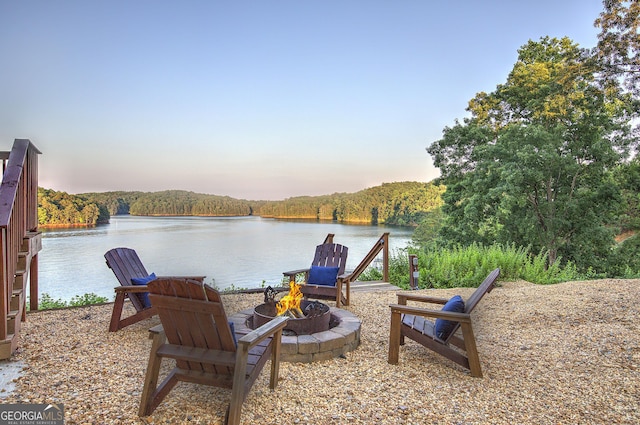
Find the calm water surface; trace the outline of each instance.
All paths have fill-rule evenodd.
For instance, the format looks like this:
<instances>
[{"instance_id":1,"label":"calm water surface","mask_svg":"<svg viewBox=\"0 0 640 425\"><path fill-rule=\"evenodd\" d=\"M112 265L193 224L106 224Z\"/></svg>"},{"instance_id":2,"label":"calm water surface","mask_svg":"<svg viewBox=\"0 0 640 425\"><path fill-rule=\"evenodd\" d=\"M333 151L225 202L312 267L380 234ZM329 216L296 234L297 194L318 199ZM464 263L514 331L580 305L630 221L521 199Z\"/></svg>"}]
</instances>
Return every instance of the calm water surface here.
<instances>
[{"instance_id":1,"label":"calm water surface","mask_svg":"<svg viewBox=\"0 0 640 425\"><path fill-rule=\"evenodd\" d=\"M315 246L323 242L328 233L335 233L334 242L349 246L347 269L355 268L384 232L390 232L390 248L392 255L397 249L406 247L411 237L412 229L395 227L347 225L334 223L300 222L248 217L217 218L201 217L152 217L112 216L110 224L88 229L47 230L43 232L43 248L39 255L39 292L68 301L75 295L91 293L113 299L113 288L119 284L103 258L105 252L114 247L128 247L136 250L148 272L163 275L207 275L205 281L222 289L232 286L246 288L260 287L263 283L274 286L280 285L283 271L307 267L313 258Z\"/></svg>"}]
</instances>

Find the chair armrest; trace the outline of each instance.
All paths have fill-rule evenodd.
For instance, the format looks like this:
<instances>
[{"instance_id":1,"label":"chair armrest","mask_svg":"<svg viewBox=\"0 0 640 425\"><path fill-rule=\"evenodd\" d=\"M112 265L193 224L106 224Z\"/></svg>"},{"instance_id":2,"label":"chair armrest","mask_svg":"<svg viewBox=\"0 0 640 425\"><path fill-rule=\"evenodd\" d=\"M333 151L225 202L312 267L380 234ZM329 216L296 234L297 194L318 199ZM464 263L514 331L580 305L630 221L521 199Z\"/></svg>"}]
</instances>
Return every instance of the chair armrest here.
<instances>
[{"instance_id":1,"label":"chair armrest","mask_svg":"<svg viewBox=\"0 0 640 425\"><path fill-rule=\"evenodd\" d=\"M122 292L137 293L141 293L148 292L148 288L147 285L128 285L124 286L119 286L114 288L115 293ZM187 279L196 280L202 282L206 276L158 276L155 278L166 278L183 279Z\"/></svg>"},{"instance_id":2,"label":"chair armrest","mask_svg":"<svg viewBox=\"0 0 640 425\"><path fill-rule=\"evenodd\" d=\"M406 303L406 301L413 301L429 303L438 304L442 304L442 305L446 304L449 299L447 298L435 297L427 295L420 294L416 294L412 292L400 292L396 294L398 298L398 302L401 304Z\"/></svg>"},{"instance_id":3,"label":"chair armrest","mask_svg":"<svg viewBox=\"0 0 640 425\"><path fill-rule=\"evenodd\" d=\"M162 324L158 324L149 329L149 339L153 339L155 335L164 333L163 327Z\"/></svg>"},{"instance_id":4,"label":"chair armrest","mask_svg":"<svg viewBox=\"0 0 640 425\"><path fill-rule=\"evenodd\" d=\"M433 310L403 305L394 304L390 306L392 313L397 312L395 313L407 314L426 317L437 318L448 320L461 323L471 323L471 316L467 313L461 313L438 310Z\"/></svg>"},{"instance_id":5,"label":"chair armrest","mask_svg":"<svg viewBox=\"0 0 640 425\"><path fill-rule=\"evenodd\" d=\"M158 276L155 278L174 279L186 279L195 280L201 282L203 281L206 276L177 276L171 275L173 276Z\"/></svg>"},{"instance_id":6,"label":"chair armrest","mask_svg":"<svg viewBox=\"0 0 640 425\"><path fill-rule=\"evenodd\" d=\"M294 276L301 273L305 273L309 271L311 269L307 268L304 268L306 269L301 269L284 272L283 273L284 276Z\"/></svg>"},{"instance_id":7,"label":"chair armrest","mask_svg":"<svg viewBox=\"0 0 640 425\"><path fill-rule=\"evenodd\" d=\"M286 325L289 317L282 316L278 316L261 326L242 337L238 340L238 344L247 346L247 350L256 345L263 340L279 331L282 331Z\"/></svg>"},{"instance_id":8,"label":"chair armrest","mask_svg":"<svg viewBox=\"0 0 640 425\"><path fill-rule=\"evenodd\" d=\"M136 293L141 293L148 292L148 288L147 285L132 285L130 286L123 286L115 287L114 290L117 294L119 292Z\"/></svg>"}]
</instances>

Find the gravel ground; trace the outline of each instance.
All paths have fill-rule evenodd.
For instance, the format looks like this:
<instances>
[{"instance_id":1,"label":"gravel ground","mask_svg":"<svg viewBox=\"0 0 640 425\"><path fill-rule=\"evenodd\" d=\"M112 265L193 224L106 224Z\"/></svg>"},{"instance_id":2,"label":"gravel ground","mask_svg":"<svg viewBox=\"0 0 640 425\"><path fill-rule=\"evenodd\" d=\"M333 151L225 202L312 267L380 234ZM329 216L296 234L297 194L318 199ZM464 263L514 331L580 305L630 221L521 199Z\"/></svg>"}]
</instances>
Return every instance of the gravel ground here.
<instances>
[{"instance_id":1,"label":"gravel ground","mask_svg":"<svg viewBox=\"0 0 640 425\"><path fill-rule=\"evenodd\" d=\"M539 286L524 282L505 282L484 298L472 315L484 377L476 379L451 362L410 341L401 348L399 366L387 364L390 311L388 305L395 302L395 292L353 293L350 310L363 320L361 347L342 358L311 364L281 363L280 383L274 392L268 389L268 364L244 402L242 424L640 424L640 280L599 280ZM12 392L0 399L0 403L64 403L66 424L221 424L231 392L181 382L151 416L139 419L137 413L150 346L147 329L160 322L155 317L115 333L107 333L111 304L55 311L30 313L23 325L23 339L13 360L25 364ZM263 294L223 295L228 314L259 304ZM463 288L431 291L443 298L457 294L468 297L474 289Z\"/></svg>"}]
</instances>

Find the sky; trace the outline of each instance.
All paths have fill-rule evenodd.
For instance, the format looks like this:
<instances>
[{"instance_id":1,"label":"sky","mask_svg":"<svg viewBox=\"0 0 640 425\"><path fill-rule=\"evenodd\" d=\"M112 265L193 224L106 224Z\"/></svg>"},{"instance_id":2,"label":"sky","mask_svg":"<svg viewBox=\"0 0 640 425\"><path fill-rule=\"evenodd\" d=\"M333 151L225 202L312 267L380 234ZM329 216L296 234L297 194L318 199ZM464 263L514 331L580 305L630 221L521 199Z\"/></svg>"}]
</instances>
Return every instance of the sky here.
<instances>
[{"instance_id":1,"label":"sky","mask_svg":"<svg viewBox=\"0 0 640 425\"><path fill-rule=\"evenodd\" d=\"M452 2L421 0L264 0L260 1L64 0L0 0L0 149L9 151L15 138L27 138L43 153L39 158L39 186L72 194L90 192L184 190L251 200L280 200L292 197L355 192L386 183L406 181L432 182L439 174L425 148L442 137L442 130L467 116L467 103L480 91L490 92L505 81L517 58L517 50L530 40L567 36L584 48L595 47L598 31L592 24L602 10L601 0L460 0Z\"/></svg>"}]
</instances>

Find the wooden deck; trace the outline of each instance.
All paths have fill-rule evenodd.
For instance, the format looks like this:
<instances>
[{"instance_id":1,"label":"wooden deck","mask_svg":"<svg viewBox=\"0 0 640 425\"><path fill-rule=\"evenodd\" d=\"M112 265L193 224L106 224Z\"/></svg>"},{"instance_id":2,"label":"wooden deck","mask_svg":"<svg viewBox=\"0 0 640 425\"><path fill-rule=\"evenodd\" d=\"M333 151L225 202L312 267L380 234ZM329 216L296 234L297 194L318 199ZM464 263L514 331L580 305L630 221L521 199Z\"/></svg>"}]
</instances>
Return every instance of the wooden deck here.
<instances>
[{"instance_id":1,"label":"wooden deck","mask_svg":"<svg viewBox=\"0 0 640 425\"><path fill-rule=\"evenodd\" d=\"M381 281L357 281L351 283L351 291L356 292L363 292L386 291L391 291L400 290L400 288L391 284L387 282Z\"/></svg>"}]
</instances>

